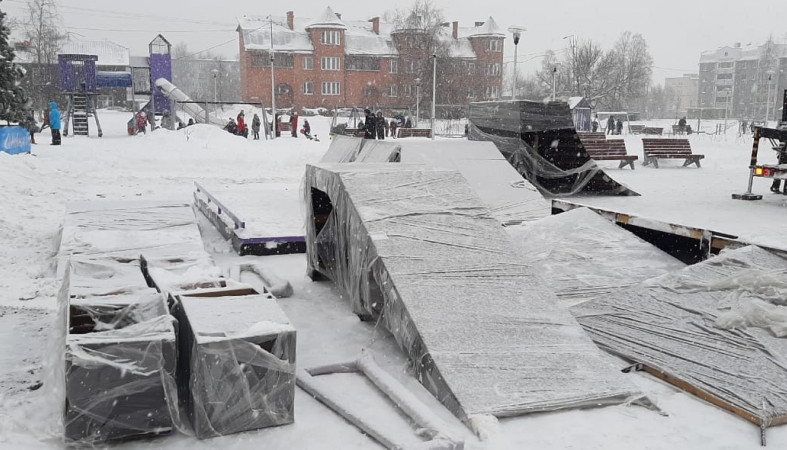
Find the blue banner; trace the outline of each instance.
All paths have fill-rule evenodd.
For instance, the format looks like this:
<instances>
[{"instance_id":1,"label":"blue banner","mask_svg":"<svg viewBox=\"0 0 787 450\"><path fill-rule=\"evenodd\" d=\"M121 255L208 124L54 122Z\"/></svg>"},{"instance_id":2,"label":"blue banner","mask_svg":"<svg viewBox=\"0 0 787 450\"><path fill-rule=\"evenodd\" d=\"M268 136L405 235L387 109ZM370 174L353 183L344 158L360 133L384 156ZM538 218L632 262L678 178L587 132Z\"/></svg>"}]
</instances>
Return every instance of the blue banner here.
<instances>
[{"instance_id":1,"label":"blue banner","mask_svg":"<svg viewBox=\"0 0 787 450\"><path fill-rule=\"evenodd\" d=\"M0 152L4 152L12 154L27 153L31 153L31 140L29 132L25 129L19 126L0 126Z\"/></svg>"}]
</instances>

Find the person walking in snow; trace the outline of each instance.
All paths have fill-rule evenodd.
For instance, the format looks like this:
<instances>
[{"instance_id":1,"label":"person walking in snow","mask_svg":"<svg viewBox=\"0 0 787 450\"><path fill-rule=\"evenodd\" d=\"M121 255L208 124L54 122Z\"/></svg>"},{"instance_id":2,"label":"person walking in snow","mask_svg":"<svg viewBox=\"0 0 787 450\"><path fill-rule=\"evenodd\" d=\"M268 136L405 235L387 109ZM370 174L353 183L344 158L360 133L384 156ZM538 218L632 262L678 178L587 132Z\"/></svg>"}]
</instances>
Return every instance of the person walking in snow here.
<instances>
[{"instance_id":1,"label":"person walking in snow","mask_svg":"<svg viewBox=\"0 0 787 450\"><path fill-rule=\"evenodd\" d=\"M617 119L615 129L616 133L614 134L620 135L622 134L623 126L623 124L621 120L619 119Z\"/></svg>"},{"instance_id":2,"label":"person walking in snow","mask_svg":"<svg viewBox=\"0 0 787 450\"><path fill-rule=\"evenodd\" d=\"M392 119L390 123L390 135L392 139L395 139L396 137L397 123L396 119Z\"/></svg>"},{"instance_id":3,"label":"person walking in snow","mask_svg":"<svg viewBox=\"0 0 787 450\"><path fill-rule=\"evenodd\" d=\"M610 116L607 121L606 134L609 135L614 134L615 126L615 120L614 116Z\"/></svg>"},{"instance_id":4,"label":"person walking in snow","mask_svg":"<svg viewBox=\"0 0 787 450\"><path fill-rule=\"evenodd\" d=\"M375 139L376 131L375 117L368 108L363 111L365 115L364 122L364 139Z\"/></svg>"},{"instance_id":5,"label":"person walking in snow","mask_svg":"<svg viewBox=\"0 0 787 450\"><path fill-rule=\"evenodd\" d=\"M56 102L51 102L50 105L49 120L52 138L52 142L51 145L61 145L61 136L60 132L61 128L61 115Z\"/></svg>"},{"instance_id":6,"label":"person walking in snow","mask_svg":"<svg viewBox=\"0 0 787 450\"><path fill-rule=\"evenodd\" d=\"M291 116L290 120L291 132L291 136L295 138L297 138L297 134L298 130L297 126L298 124L298 116L297 112L294 112Z\"/></svg>"},{"instance_id":7,"label":"person walking in snow","mask_svg":"<svg viewBox=\"0 0 787 450\"><path fill-rule=\"evenodd\" d=\"M253 117L252 124L252 129L253 139L255 140L259 140L259 133L261 125L261 121L258 115L258 114L255 113Z\"/></svg>"},{"instance_id":8,"label":"person walking in snow","mask_svg":"<svg viewBox=\"0 0 787 450\"><path fill-rule=\"evenodd\" d=\"M383 117L382 111L378 111L375 121L376 125L376 132L378 140L384 140L385 136L388 131L388 125L387 121Z\"/></svg>"},{"instance_id":9,"label":"person walking in snow","mask_svg":"<svg viewBox=\"0 0 787 450\"><path fill-rule=\"evenodd\" d=\"M227 124L224 128L226 131L234 135L238 135L238 127L234 119L230 118L228 123Z\"/></svg>"},{"instance_id":10,"label":"person walking in snow","mask_svg":"<svg viewBox=\"0 0 787 450\"><path fill-rule=\"evenodd\" d=\"M302 131L305 137L309 138L307 139L312 139L310 125L308 121L309 120L304 120L303 127Z\"/></svg>"},{"instance_id":11,"label":"person walking in snow","mask_svg":"<svg viewBox=\"0 0 787 450\"><path fill-rule=\"evenodd\" d=\"M591 124L591 131L595 133L598 130L599 124L597 117L594 117Z\"/></svg>"}]
</instances>

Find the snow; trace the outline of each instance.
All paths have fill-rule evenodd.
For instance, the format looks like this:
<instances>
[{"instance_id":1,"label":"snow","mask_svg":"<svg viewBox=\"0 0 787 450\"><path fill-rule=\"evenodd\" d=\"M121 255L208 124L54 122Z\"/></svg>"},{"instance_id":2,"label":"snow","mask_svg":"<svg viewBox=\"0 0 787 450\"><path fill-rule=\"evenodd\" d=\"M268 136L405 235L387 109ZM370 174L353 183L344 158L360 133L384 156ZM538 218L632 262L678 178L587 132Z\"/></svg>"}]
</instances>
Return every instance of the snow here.
<instances>
[{"instance_id":1,"label":"snow","mask_svg":"<svg viewBox=\"0 0 787 450\"><path fill-rule=\"evenodd\" d=\"M243 140L206 124L178 131L160 130L140 136L126 136L126 123L132 114L100 110L104 138L67 137L60 148L46 145L47 137L40 135L31 155L0 155L0 318L0 448L60 449L55 421L60 411L36 384L47 379L41 371L54 320L55 297L61 283L55 272L58 235L67 202L102 199L123 200L178 200L190 203L195 179L222 185L270 182L299 184L306 163L318 162L328 146L329 118L308 117L315 133L323 137L322 143L285 136L274 141ZM626 375L657 404L664 414L637 406L618 406L542 414L505 419L488 427L489 441L468 443L467 449L555 448L624 449L633 448L683 450L702 448L759 449L759 428L641 372ZM689 136L695 153L706 154L702 169L680 167L681 161L663 161L660 168L617 169L617 162L600 162L612 177L631 186L644 196L579 200L664 221L702 225L787 249L782 232L787 197L767 192L770 180L755 179L753 190L766 198L752 203L730 200L730 193L745 191L752 137L737 138L732 130L728 136ZM305 256L238 257L205 219L198 217L205 247L223 269L238 263L257 263L291 283L294 295L277 302L298 332L298 367L309 367L354 359L364 347L374 354L379 364L446 421L461 426L410 374L406 359L390 336L373 323L360 322L330 283L310 281L305 275ZM279 448L342 449L378 448L374 442L300 390L296 390L296 424L203 441L182 434L118 446L125 449ZM355 375L330 379L343 396L372 415L390 417L393 413L364 398ZM769 448L787 447L787 426L768 429ZM626 137L629 154L642 154L638 136ZM256 274L243 272L241 281L263 288ZM760 162L775 163L774 153L763 147L760 152ZM625 363L610 357L610 361L622 368ZM652 123L663 127L673 121ZM715 122L704 122L711 131ZM245 106L247 118L254 114Z\"/></svg>"}]
</instances>

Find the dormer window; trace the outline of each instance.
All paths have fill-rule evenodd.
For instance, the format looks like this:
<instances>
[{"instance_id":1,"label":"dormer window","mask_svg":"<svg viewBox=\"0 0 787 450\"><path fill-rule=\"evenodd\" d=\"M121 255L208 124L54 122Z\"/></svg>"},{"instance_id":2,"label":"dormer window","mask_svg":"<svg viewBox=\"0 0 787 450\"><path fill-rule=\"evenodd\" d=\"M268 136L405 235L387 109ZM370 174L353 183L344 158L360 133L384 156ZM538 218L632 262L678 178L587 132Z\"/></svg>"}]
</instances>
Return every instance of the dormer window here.
<instances>
[{"instance_id":1,"label":"dormer window","mask_svg":"<svg viewBox=\"0 0 787 450\"><path fill-rule=\"evenodd\" d=\"M334 31L322 31L321 36L321 44L326 45L341 45L341 36L339 31L332 30Z\"/></svg>"},{"instance_id":2,"label":"dormer window","mask_svg":"<svg viewBox=\"0 0 787 450\"><path fill-rule=\"evenodd\" d=\"M494 39L487 41L487 48L486 48L488 52L502 52L503 48L503 44L502 40L498 39Z\"/></svg>"}]
</instances>

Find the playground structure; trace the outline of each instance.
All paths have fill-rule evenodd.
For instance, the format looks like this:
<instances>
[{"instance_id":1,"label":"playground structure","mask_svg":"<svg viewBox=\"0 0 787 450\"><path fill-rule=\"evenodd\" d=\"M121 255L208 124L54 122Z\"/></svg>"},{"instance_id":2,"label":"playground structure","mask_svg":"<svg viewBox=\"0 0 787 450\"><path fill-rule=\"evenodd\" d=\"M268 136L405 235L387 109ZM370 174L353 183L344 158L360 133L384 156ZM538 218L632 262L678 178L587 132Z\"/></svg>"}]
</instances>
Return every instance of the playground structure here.
<instances>
[{"instance_id":1,"label":"playground structure","mask_svg":"<svg viewBox=\"0 0 787 450\"><path fill-rule=\"evenodd\" d=\"M82 54L58 54L59 80L61 92L68 97L63 135L68 136L70 126L73 135L89 136L89 123L88 119L91 115L95 120L98 136L102 138L103 134L96 108L96 97L101 89L122 88L131 87L132 83L131 73L125 72L98 72L95 67L99 56Z\"/></svg>"},{"instance_id":2,"label":"playground structure","mask_svg":"<svg viewBox=\"0 0 787 450\"><path fill-rule=\"evenodd\" d=\"M779 127L775 128L767 128L767 124L763 127L755 127L753 135L753 144L749 170L749 174L748 187L746 192L741 194L732 194L732 199L745 200L758 200L762 199L762 195L752 193L753 181L755 177L766 178L770 178L784 180L787 184L787 165L775 164L777 165L762 164L758 164L758 152L760 139L765 138L770 140L773 149L780 153L779 162L783 161L787 150L787 89L784 94L782 113L782 120Z\"/></svg>"}]
</instances>

